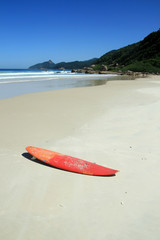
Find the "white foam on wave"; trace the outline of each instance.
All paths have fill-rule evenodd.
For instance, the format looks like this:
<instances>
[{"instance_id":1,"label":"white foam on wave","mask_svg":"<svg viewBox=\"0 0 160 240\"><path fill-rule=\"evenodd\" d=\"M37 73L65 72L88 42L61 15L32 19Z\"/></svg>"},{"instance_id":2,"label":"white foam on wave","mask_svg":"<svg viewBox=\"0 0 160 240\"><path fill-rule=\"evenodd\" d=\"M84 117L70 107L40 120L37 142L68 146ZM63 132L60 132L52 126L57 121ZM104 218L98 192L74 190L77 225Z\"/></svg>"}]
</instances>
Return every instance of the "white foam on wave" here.
<instances>
[{"instance_id":1,"label":"white foam on wave","mask_svg":"<svg viewBox=\"0 0 160 240\"><path fill-rule=\"evenodd\" d=\"M61 77L66 76L66 77L70 76L75 75L75 74L68 71L68 72L61 73L53 72L53 75L51 72L47 73L41 73L43 74L37 73L28 73L24 74L18 73L15 74L11 73L7 73L4 75L5 74L0 74L0 83L6 83L6 79L8 84L9 80L11 82L17 82L17 79L23 79L23 81L25 81L29 78L30 79L36 79L34 78L38 79L39 77L40 81L42 77L44 79L42 80L47 80L51 78L57 78L57 76L63 76Z\"/></svg>"},{"instance_id":2,"label":"white foam on wave","mask_svg":"<svg viewBox=\"0 0 160 240\"><path fill-rule=\"evenodd\" d=\"M0 79L4 77L10 76L14 77L21 76L33 76L31 75L35 76L35 75L39 76L46 75L44 76L48 75L63 74L70 74L68 73L72 74L71 71L44 71L40 72L0 72Z\"/></svg>"},{"instance_id":3,"label":"white foam on wave","mask_svg":"<svg viewBox=\"0 0 160 240\"><path fill-rule=\"evenodd\" d=\"M32 72L18 72L20 73L16 72L18 73L0 73L0 77L2 75L6 76L15 75L15 76L20 75L35 75L40 74L38 75L44 74L48 74L48 72L44 72L40 73L41 72L38 73L34 72L30 73ZM50 71L49 73L51 73ZM53 71L53 73L54 73L54 72Z\"/></svg>"},{"instance_id":4,"label":"white foam on wave","mask_svg":"<svg viewBox=\"0 0 160 240\"><path fill-rule=\"evenodd\" d=\"M5 71L0 71L0 84L17 83L34 82L51 80L60 79L66 79L71 78L73 81L73 78L78 79L89 79L87 78L94 79L98 78L101 79L108 76L107 75L103 76L104 75L94 74L75 73L73 73L69 70L63 70L65 71L58 70L54 70L30 71L18 71L10 70L12 71L7 71L3 70Z\"/></svg>"}]
</instances>

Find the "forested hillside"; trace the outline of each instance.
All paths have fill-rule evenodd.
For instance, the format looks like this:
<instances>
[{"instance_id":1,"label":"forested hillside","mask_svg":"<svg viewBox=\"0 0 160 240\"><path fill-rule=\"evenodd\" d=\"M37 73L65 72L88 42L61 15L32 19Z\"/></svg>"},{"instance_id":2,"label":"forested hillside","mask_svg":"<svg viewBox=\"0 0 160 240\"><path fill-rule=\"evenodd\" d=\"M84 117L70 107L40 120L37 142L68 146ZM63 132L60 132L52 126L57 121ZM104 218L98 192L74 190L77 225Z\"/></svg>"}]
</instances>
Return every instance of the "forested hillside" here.
<instances>
[{"instance_id":1,"label":"forested hillside","mask_svg":"<svg viewBox=\"0 0 160 240\"><path fill-rule=\"evenodd\" d=\"M107 65L109 70L118 70L125 71L129 70L133 71L150 72L156 72L160 73L160 30L156 31L158 32L153 32L146 37L141 41L137 43L121 48L120 49L111 51L105 54L96 61L96 69L100 68L101 64Z\"/></svg>"}]
</instances>

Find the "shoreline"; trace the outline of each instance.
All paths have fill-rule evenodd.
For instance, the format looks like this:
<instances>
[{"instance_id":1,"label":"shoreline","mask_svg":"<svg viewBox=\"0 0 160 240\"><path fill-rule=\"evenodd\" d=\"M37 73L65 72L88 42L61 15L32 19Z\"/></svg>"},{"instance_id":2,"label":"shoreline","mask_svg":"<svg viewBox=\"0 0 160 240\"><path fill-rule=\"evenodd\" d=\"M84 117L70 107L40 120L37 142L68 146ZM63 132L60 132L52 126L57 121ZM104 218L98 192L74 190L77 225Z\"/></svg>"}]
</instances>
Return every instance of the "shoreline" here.
<instances>
[{"instance_id":1,"label":"shoreline","mask_svg":"<svg viewBox=\"0 0 160 240\"><path fill-rule=\"evenodd\" d=\"M160 152L159 148L160 136L159 128L160 116L159 110L160 106L160 76L150 76L142 78L131 81L124 81L118 80L108 81L106 85L101 85L88 88L87 87L44 92L32 93L1 100L0 105L1 116L0 123L0 156L1 186L0 207L0 237L5 240L18 239L28 240L37 239L41 240L50 239L76 239L80 240L95 239L106 240L107 238L115 240L123 239L128 240L128 236L132 235L133 240L142 239L149 240L153 238L158 240L160 232L158 224L160 220L159 211L160 194L159 190L159 158ZM120 170L115 177L94 177L66 172L43 165L27 159L22 156L27 145L31 145L48 149Z\"/></svg>"},{"instance_id":2,"label":"shoreline","mask_svg":"<svg viewBox=\"0 0 160 240\"><path fill-rule=\"evenodd\" d=\"M81 75L76 74L78 75L71 75L73 76L67 75L63 75L55 76L50 78L47 76L46 78L42 78L38 77L37 79L31 77L25 78L20 78L8 79L4 81L6 82L0 82L0 99L3 99L12 97L25 94L28 93L39 92L55 90L62 89L73 88L98 85L103 84L109 79L117 76L113 74L111 75L102 75L100 76L95 74L95 75L91 74Z\"/></svg>"},{"instance_id":3,"label":"shoreline","mask_svg":"<svg viewBox=\"0 0 160 240\"><path fill-rule=\"evenodd\" d=\"M65 79L49 79L43 80L45 79L33 80L23 80L19 79L18 81L5 83L5 84L1 83L0 86L0 100L4 99L8 99L13 97L20 96L27 94L34 93L52 91L59 90L76 88L89 87L104 85L109 81L126 80L134 80L138 78L138 77L131 75L125 75L107 74L103 74L99 75L95 74L85 74L87 75L78 76L80 75L75 76L69 80ZM142 77L140 78L145 78L149 76L144 76L146 77Z\"/></svg>"}]
</instances>

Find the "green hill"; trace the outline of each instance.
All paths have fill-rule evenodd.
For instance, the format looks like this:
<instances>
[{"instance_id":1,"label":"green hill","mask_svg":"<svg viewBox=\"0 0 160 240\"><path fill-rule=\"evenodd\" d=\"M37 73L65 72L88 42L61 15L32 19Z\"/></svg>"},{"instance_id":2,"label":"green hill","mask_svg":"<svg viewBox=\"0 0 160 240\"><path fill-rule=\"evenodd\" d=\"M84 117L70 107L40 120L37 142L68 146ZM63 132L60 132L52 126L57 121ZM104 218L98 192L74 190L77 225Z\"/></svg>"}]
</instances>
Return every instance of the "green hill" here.
<instances>
[{"instance_id":1,"label":"green hill","mask_svg":"<svg viewBox=\"0 0 160 240\"><path fill-rule=\"evenodd\" d=\"M129 70L139 72L160 73L160 30L156 31L158 32L153 32L146 37L141 41L137 43L121 48L120 49L111 51L105 54L96 61L96 65L95 69L99 70L102 64L103 64L108 66L108 70L114 70L112 71L118 70L125 71Z\"/></svg>"},{"instance_id":2,"label":"green hill","mask_svg":"<svg viewBox=\"0 0 160 240\"><path fill-rule=\"evenodd\" d=\"M120 71L125 72L129 70L131 71L138 72L160 73L160 28L159 30L150 34L141 41L116 50L113 50L105 54L98 59L95 58L85 61L61 62L56 64L51 61L51 60L31 66L30 69L56 69L60 68L71 69L80 69L91 66L93 64L95 65L94 70L100 70L103 65L107 65L109 71Z\"/></svg>"},{"instance_id":3,"label":"green hill","mask_svg":"<svg viewBox=\"0 0 160 240\"><path fill-rule=\"evenodd\" d=\"M97 59L98 58L94 58L86 61L81 61L65 62L61 62L56 64L54 63L50 60L46 62L40 63L37 64L30 67L28 68L31 69L57 69L61 68L70 69L77 69L85 67L88 67L94 63Z\"/></svg>"},{"instance_id":4,"label":"green hill","mask_svg":"<svg viewBox=\"0 0 160 240\"><path fill-rule=\"evenodd\" d=\"M79 69L84 67L88 67L94 63L96 63L94 62L98 59L96 58L95 58L88 60L84 61L80 61L66 62L61 62L56 64L55 66L58 70L58 68L62 68L62 67L66 69Z\"/></svg>"}]
</instances>

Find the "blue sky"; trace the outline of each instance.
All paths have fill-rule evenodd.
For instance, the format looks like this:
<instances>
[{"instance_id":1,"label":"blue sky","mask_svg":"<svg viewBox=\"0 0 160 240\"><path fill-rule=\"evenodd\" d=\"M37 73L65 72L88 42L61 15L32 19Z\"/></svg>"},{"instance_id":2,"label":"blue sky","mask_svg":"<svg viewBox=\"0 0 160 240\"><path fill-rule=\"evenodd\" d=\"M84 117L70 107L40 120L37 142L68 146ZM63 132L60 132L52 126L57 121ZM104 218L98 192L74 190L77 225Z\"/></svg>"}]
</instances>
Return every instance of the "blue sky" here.
<instances>
[{"instance_id":1,"label":"blue sky","mask_svg":"<svg viewBox=\"0 0 160 240\"><path fill-rule=\"evenodd\" d=\"M131 1L123 0L105 1L101 0L97 1L86 0L76 1L70 0L66 1L62 0L44 0L29 0L24 2L17 0L0 0L0 68L27 68L32 65L37 63L46 61L50 59L55 63L63 61L86 60L95 57L99 57L111 50L116 49L140 41L151 32L156 31L160 28L160 0L139 0Z\"/></svg>"}]
</instances>

